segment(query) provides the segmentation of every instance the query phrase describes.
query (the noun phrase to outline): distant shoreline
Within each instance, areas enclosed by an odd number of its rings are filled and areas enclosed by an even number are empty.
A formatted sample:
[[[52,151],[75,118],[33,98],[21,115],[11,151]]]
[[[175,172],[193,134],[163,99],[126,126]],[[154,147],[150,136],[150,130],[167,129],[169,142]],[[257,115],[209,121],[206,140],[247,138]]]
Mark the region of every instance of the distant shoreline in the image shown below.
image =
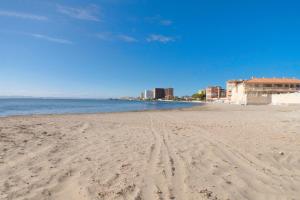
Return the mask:
[[[21,96],[19,97],[15,96],[11,97],[7,96],[0,96],[0,100],[3,99],[34,99],[41,100],[39,99],[46,100],[111,100],[128,101],[134,101],[151,102],[179,102],[196,103],[205,103],[205,101],[199,101],[195,100],[191,101],[181,100],[159,100],[161,99],[155,100],[156,99],[149,100],[131,99],[113,98],[88,98],[66,97],[39,97]]]
[[[28,98],[24,99],[16,98],[12,99],[8,98],[9,99],[0,99],[1,104],[0,105],[0,118],[9,117],[25,116],[54,115],[76,115],[89,114],[112,113],[141,112],[150,111],[154,111],[175,110],[188,108],[201,105],[205,103],[195,102],[173,101],[133,101],[127,100],[105,99],[100,100],[92,99],[54,99]]]
[[[107,112],[103,112],[79,113],[63,113],[37,114],[31,114],[17,115],[13,115],[1,116],[0,114],[0,119],[5,118],[10,118],[27,117],[34,117],[45,116],[43,117],[50,116],[48,117],[55,116],[76,116],[93,115],[112,114],[122,114],[131,113],[154,112],[173,111],[179,111],[190,110],[194,107],[201,107],[206,105],[204,104],[202,105],[195,105],[190,107],[180,108],[163,109],[151,110],[137,110],[125,111]]]

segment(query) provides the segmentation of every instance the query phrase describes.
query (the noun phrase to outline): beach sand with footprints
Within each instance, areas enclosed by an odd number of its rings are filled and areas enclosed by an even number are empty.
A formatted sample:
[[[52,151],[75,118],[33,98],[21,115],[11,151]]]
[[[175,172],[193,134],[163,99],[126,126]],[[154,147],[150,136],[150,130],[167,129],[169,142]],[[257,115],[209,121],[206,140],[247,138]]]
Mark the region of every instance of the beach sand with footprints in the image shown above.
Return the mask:
[[[0,118],[0,199],[15,200],[27,199],[84,200],[107,199],[158,200],[177,199],[181,200],[218,199],[227,200],[240,199],[300,199],[300,106],[242,106],[218,104],[211,104],[180,110],[95,114],[23,116]]]

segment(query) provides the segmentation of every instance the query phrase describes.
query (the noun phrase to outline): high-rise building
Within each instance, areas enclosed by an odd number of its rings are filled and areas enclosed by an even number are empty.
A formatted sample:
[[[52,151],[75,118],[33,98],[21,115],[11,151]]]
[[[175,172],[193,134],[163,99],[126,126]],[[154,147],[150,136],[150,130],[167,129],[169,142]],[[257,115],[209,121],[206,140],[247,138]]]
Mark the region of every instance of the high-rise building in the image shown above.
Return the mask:
[[[165,97],[165,89],[163,88],[154,88],[153,92],[154,94],[154,99],[164,99]]]
[[[154,97],[154,92],[151,90],[145,90],[144,95],[144,99],[153,99]]]
[[[141,92],[140,97],[140,99],[144,99],[145,94],[143,93],[145,92]]]
[[[165,91],[165,97],[163,97],[167,100],[172,100],[174,97],[174,92],[173,94],[174,89],[172,88],[166,88],[164,89]]]
[[[152,90],[146,90],[142,92],[141,97],[143,99],[158,99],[173,100],[174,98],[174,89],[172,88],[155,88]]]

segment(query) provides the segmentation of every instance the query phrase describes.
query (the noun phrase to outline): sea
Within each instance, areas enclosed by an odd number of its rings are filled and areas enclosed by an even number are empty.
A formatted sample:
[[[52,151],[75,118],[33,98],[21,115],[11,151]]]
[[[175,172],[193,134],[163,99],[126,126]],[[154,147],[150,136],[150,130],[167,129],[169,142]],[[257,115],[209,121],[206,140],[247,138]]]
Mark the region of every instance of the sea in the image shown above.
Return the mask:
[[[119,112],[133,111],[156,110],[174,109],[191,107],[200,104],[198,103],[187,102],[163,101],[135,101],[131,100],[97,99],[56,99],[34,98],[2,98],[0,101],[0,116],[3,117],[8,116],[25,115],[48,114],[53,114],[96,113]]]

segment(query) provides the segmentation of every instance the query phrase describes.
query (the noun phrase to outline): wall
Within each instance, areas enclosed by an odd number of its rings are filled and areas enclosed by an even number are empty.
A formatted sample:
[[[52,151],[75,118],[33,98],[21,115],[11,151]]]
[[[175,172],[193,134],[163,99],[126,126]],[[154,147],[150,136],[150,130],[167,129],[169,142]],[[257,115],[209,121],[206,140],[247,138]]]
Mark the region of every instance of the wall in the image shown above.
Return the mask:
[[[272,95],[270,94],[253,94],[249,93],[251,94],[247,94],[247,105],[261,105],[270,104],[272,101]]]
[[[300,93],[288,93],[284,94],[273,94],[272,97],[272,103],[273,105],[288,104],[300,104]]]

